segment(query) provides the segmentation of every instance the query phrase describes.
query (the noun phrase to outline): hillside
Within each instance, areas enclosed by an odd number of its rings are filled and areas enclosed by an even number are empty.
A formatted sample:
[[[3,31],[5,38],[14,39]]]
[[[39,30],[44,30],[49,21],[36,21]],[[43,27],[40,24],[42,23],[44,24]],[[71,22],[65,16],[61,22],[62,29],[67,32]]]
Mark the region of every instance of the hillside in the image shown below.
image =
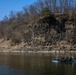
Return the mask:
[[[69,50],[72,49],[70,50],[74,49],[72,50],[76,49],[76,13],[64,13],[62,14],[59,13],[55,14],[49,14],[49,16],[46,15],[44,16],[45,15],[41,16],[40,13],[37,19],[33,19],[33,23],[31,20],[31,23],[21,26],[20,26],[16,28],[15,27],[14,25],[13,27],[8,29],[6,33],[7,33],[6,36],[2,36],[3,35],[2,32],[3,33],[1,29],[0,32],[1,32],[0,35],[3,37],[1,37],[0,42],[0,48],[5,51],[6,49],[8,50],[9,48],[9,51],[16,49],[24,49],[28,48],[27,51],[30,49],[33,50],[30,48],[37,48],[34,50],[38,51],[41,50],[41,49],[46,51],[49,50],[51,51],[52,50],[58,49],[57,50],[61,49],[61,50],[65,49]],[[16,29],[19,28],[20,27],[20,29],[17,29],[19,30]],[[14,35],[11,34],[14,33]],[[7,29],[6,27],[5,29]],[[11,31],[9,30],[11,29]],[[22,27],[22,30],[21,28]]]
[[[76,11],[75,7],[76,9],[75,3],[76,1],[74,0],[72,1],[73,5],[71,3],[70,5],[71,1],[72,0],[70,0],[66,2],[63,0],[62,1],[60,0],[56,1],[52,0],[37,0],[39,1],[27,7],[24,7],[23,10],[16,13],[12,11],[11,11],[9,15],[11,16],[7,17],[6,15],[2,21],[0,21],[0,51],[16,51],[14,50],[21,51],[51,51],[56,49],[57,50],[76,50]],[[63,5],[60,4],[63,3]],[[68,7],[69,5],[70,7],[70,8]],[[52,4],[53,6],[50,5]],[[63,6],[64,5],[66,6]]]

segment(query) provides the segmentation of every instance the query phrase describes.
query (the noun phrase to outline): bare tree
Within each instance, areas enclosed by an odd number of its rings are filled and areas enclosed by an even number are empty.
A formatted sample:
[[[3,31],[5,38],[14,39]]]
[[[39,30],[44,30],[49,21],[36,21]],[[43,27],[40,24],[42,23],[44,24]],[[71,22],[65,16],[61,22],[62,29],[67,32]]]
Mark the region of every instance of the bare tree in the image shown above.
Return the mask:
[[[29,8],[30,16],[33,16],[37,14],[37,11],[33,5],[30,5]]]

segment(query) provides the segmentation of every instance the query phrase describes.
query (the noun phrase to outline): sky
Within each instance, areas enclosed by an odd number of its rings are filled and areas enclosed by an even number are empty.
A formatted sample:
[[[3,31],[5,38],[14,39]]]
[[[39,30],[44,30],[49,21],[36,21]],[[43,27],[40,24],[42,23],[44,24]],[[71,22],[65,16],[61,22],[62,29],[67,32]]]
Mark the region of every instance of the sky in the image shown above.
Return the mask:
[[[12,11],[17,11],[15,12],[20,11],[21,11],[25,5],[26,6],[32,4],[38,0],[0,0],[0,19],[1,21],[4,17],[5,16],[9,16],[11,10]]]

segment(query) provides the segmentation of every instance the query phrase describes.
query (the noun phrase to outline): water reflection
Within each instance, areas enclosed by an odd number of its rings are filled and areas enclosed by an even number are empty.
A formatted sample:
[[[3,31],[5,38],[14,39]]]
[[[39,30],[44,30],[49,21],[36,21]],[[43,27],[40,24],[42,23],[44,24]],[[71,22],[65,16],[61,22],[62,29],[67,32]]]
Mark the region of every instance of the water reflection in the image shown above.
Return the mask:
[[[24,75],[24,73],[15,69],[9,67],[5,65],[0,65],[0,75]]]
[[[51,55],[46,55],[40,54],[42,55],[38,54],[0,54],[0,75],[76,75],[76,70],[75,72],[76,68],[76,63],[52,63],[51,60]]]

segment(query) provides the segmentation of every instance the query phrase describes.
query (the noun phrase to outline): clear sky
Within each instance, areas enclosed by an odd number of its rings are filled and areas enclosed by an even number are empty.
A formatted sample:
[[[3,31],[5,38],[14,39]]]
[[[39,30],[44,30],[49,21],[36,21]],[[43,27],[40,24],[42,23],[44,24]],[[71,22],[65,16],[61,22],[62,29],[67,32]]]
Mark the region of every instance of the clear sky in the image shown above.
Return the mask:
[[[0,20],[2,20],[6,14],[7,17],[9,15],[10,11],[21,11],[22,10],[24,6],[29,5],[37,1],[38,0],[0,0]]]

